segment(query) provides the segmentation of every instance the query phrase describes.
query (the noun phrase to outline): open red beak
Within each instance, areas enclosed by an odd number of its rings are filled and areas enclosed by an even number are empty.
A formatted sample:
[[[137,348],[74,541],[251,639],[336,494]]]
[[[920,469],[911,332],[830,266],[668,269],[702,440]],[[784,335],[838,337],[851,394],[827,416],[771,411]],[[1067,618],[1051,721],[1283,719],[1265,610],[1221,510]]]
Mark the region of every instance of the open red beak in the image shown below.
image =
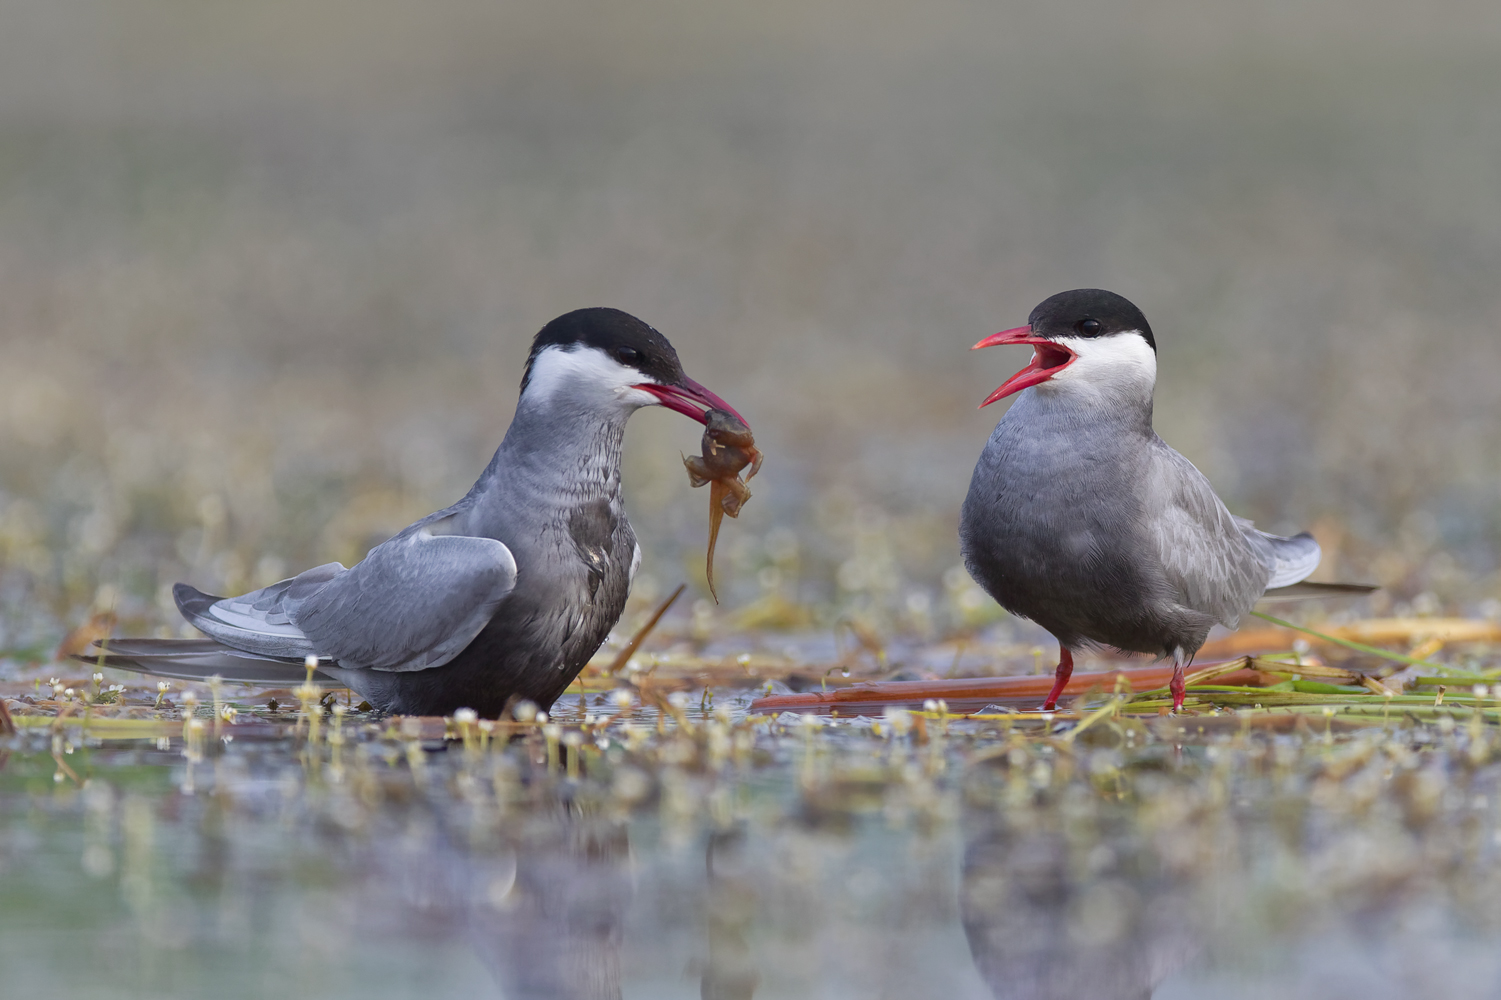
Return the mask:
[[[980,404],[981,408],[1024,389],[1048,380],[1074,361],[1077,355],[1066,347],[1054,341],[1032,335],[1030,325],[1002,331],[982,339],[972,349],[979,349],[993,346],[1026,344],[1035,347],[1031,364],[1008,379]]]
[[[701,423],[707,423],[707,412],[711,409],[723,410],[732,414],[744,424],[749,425],[727,402],[695,381],[685,376],[681,384],[675,385],[644,383],[633,386],[651,393],[658,398],[662,406],[687,416]]]

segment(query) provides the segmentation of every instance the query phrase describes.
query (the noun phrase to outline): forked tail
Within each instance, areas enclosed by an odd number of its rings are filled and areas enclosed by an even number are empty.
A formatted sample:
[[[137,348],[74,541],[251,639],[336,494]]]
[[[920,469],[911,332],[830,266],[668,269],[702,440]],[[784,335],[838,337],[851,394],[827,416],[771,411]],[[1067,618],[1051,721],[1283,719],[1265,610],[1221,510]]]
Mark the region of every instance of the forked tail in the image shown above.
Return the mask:
[[[225,681],[273,687],[296,687],[307,681],[308,674],[304,661],[270,658],[231,648],[211,639],[160,639],[142,638],[109,640],[73,657],[78,661],[167,678],[201,681],[217,676]],[[348,686],[323,671],[314,670],[311,683],[322,688],[340,688]]]
[[[1316,583],[1304,581],[1267,590],[1259,600],[1273,602],[1333,597],[1344,597],[1361,596],[1374,592],[1378,587],[1366,585],[1338,583]]]
[[[1373,586],[1337,583],[1310,583],[1305,580],[1318,566],[1321,556],[1320,547],[1311,534],[1306,532],[1290,537],[1277,536],[1257,530],[1248,522],[1243,522],[1242,527],[1252,544],[1261,549],[1270,557],[1270,577],[1268,588],[1259,601],[1280,601],[1363,595],[1379,589]]]

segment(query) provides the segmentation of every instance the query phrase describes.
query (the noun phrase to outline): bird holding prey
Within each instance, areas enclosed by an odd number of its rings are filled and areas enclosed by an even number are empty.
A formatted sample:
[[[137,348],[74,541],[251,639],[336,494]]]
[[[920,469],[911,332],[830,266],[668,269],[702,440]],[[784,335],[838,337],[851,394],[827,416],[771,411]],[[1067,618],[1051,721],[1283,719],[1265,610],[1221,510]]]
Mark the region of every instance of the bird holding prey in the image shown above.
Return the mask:
[[[526,366],[515,416],[491,462],[463,499],[410,525],[350,567],[331,562],[245,595],[217,598],[180,582],[173,591],[179,610],[205,639],[117,639],[83,659],[161,676],[285,685],[303,682],[307,657],[316,658],[316,682],[351,688],[377,710],[401,714],[446,715],[463,706],[494,718],[521,697],[547,709],[570,684],[619,620],[642,555],[622,504],[621,479],[622,440],[629,415],[644,406],[661,405],[705,423],[709,411],[737,414],[729,404],[684,374],[674,347],[655,329],[618,309],[590,308],[568,313],[547,324],[536,336]]]

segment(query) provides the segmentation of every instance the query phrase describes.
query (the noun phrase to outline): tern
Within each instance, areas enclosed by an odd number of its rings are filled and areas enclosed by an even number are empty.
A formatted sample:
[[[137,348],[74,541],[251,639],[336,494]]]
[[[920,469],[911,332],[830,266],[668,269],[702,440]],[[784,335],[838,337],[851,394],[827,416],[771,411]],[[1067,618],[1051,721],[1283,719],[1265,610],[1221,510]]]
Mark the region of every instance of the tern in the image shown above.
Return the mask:
[[[412,524],[348,568],[332,562],[239,597],[216,597],[179,582],[173,592],[180,612],[207,639],[117,639],[101,647],[103,664],[179,679],[209,678],[277,685],[301,683],[316,657],[316,683],[351,688],[375,709],[394,714],[449,715],[461,707],[496,718],[519,698],[548,709],[595,653],[621,616],[642,555],[621,500],[621,456],[626,420],[642,406],[660,405],[704,423],[709,410],[735,412],[729,404],[685,374],[673,347],[657,330],[619,309],[589,308],[568,313],[543,326],[530,349],[514,419],[489,465],[463,499]]]
[[[1078,289],[1055,294],[1033,309],[1027,325],[985,337],[974,348],[1024,344],[1034,349],[1031,363],[991,393],[980,407],[1019,394],[990,437],[976,466],[961,514],[960,541],[965,565],[978,583],[1007,611],[1042,625],[1061,645],[1055,681],[1043,709],[1052,712],[1072,672],[1074,652],[1102,646],[1172,658],[1173,711],[1183,708],[1185,669],[1217,623],[1233,630],[1262,598],[1367,594],[1373,587],[1303,583],[1320,562],[1320,547],[1309,533],[1286,537],[1269,534],[1232,515],[1197,468],[1155,434],[1152,423],[1157,347],[1143,312],[1124,297],[1102,289]]]

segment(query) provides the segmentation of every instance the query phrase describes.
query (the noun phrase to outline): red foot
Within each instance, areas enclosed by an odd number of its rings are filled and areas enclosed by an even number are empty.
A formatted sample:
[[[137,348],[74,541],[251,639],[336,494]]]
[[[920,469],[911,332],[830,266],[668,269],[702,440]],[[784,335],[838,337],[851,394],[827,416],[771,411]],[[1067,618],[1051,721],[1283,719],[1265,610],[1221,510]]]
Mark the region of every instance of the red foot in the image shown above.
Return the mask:
[[[1050,712],[1055,710],[1057,702],[1070,678],[1073,668],[1072,654],[1069,649],[1060,646],[1060,660],[1055,672],[1055,683],[1044,705],[1042,710]]]
[[[1175,663],[1173,675],[1169,686],[1173,699],[1173,706],[1172,710],[1175,715],[1181,712],[1185,695],[1185,669],[1182,663]]]

